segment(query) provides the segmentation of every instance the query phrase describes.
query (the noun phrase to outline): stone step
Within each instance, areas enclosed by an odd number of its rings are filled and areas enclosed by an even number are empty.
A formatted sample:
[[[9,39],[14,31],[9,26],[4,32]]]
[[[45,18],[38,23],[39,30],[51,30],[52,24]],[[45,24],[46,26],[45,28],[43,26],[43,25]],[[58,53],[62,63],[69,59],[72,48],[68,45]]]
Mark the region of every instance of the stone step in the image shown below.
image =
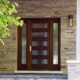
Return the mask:
[[[55,75],[53,74],[9,74],[5,75],[0,75],[0,80],[68,80],[68,79],[67,75],[62,75],[58,74],[60,75],[56,74]]]
[[[20,78],[0,78],[0,80],[68,80],[66,79],[43,79],[45,78],[39,79],[32,79]]]

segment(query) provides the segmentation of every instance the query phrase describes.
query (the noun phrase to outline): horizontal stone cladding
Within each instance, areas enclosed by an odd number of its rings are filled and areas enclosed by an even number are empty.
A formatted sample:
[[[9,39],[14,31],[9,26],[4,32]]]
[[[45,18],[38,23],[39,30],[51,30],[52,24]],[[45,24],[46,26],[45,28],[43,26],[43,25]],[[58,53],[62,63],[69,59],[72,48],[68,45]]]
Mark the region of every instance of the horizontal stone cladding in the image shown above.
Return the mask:
[[[21,16],[21,18],[59,18],[57,17],[61,18],[61,45],[60,50],[61,50],[60,54],[61,58],[61,69],[63,72],[63,74],[67,74],[67,67],[66,60],[75,60],[76,56],[76,8],[77,0],[10,0],[13,2],[17,2],[19,5],[18,9],[17,7],[18,13],[14,15],[19,16]],[[3,40],[5,43],[4,47],[0,42],[0,73],[14,73],[14,70],[17,70],[17,27],[10,27],[11,29],[11,36],[4,39]],[[68,15],[73,15],[73,26],[71,27],[69,27],[68,20]]]

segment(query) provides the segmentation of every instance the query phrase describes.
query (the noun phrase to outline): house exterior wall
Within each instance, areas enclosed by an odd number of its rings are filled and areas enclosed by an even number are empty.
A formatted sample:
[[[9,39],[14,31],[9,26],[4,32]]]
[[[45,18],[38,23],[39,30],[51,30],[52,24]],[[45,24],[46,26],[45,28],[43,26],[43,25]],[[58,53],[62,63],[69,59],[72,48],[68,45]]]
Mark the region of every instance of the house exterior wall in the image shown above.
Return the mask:
[[[61,51],[61,71],[63,71],[63,74],[67,74],[67,67],[66,60],[75,60],[76,58],[76,12],[77,0],[10,0],[13,2],[15,1],[19,3],[19,7],[17,8],[18,12],[18,14],[17,15],[22,17],[23,18],[57,18],[57,17],[61,18],[61,49],[60,47]],[[14,70],[17,70],[17,47],[18,49],[17,44],[17,27],[14,27],[14,24],[13,27],[10,27],[11,31],[9,32],[11,32],[11,36],[4,39],[3,40],[5,43],[4,47],[0,42],[0,73],[14,73]],[[69,27],[68,22],[68,15],[73,15],[73,26],[71,27]]]
[[[76,47],[76,59],[79,60],[80,60],[80,47],[79,49],[80,45],[80,34],[79,36],[80,28],[80,7],[79,3],[80,5],[80,0],[77,0],[77,28],[76,32],[77,30],[76,35],[77,35],[76,38],[76,43],[77,41],[76,45],[77,49]]]

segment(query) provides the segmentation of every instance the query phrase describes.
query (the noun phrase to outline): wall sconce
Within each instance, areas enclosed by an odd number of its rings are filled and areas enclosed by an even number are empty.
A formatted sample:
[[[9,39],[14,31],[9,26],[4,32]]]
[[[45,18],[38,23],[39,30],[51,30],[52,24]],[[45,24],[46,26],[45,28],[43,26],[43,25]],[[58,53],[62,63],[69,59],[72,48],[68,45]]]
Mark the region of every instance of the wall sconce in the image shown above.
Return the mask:
[[[73,25],[73,15],[69,15],[68,17],[69,23],[69,27],[72,27]]]

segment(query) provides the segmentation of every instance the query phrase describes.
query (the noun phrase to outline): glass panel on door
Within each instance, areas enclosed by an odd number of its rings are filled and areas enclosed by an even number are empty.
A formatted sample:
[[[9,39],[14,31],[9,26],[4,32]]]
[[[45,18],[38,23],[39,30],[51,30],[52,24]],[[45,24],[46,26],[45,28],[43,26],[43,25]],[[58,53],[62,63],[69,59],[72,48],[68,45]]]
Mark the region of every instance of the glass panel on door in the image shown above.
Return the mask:
[[[53,64],[58,64],[58,23],[53,23]]]
[[[44,28],[42,29],[47,28],[48,28],[47,23],[36,23],[32,24],[33,27],[31,28]]]
[[[47,64],[47,59],[33,59],[32,62],[32,64]]]
[[[33,50],[32,53],[32,55],[47,55],[47,50]]]
[[[22,30],[22,64],[26,64],[26,53],[27,49],[26,51],[27,47],[26,49],[27,40],[26,42],[27,37],[26,39],[27,34],[25,33],[27,33],[26,30],[27,25],[24,23]]]
[[[48,37],[47,32],[33,32],[32,37],[47,37],[47,35]]]
[[[32,46],[47,46],[47,41],[33,41],[32,44]]]

